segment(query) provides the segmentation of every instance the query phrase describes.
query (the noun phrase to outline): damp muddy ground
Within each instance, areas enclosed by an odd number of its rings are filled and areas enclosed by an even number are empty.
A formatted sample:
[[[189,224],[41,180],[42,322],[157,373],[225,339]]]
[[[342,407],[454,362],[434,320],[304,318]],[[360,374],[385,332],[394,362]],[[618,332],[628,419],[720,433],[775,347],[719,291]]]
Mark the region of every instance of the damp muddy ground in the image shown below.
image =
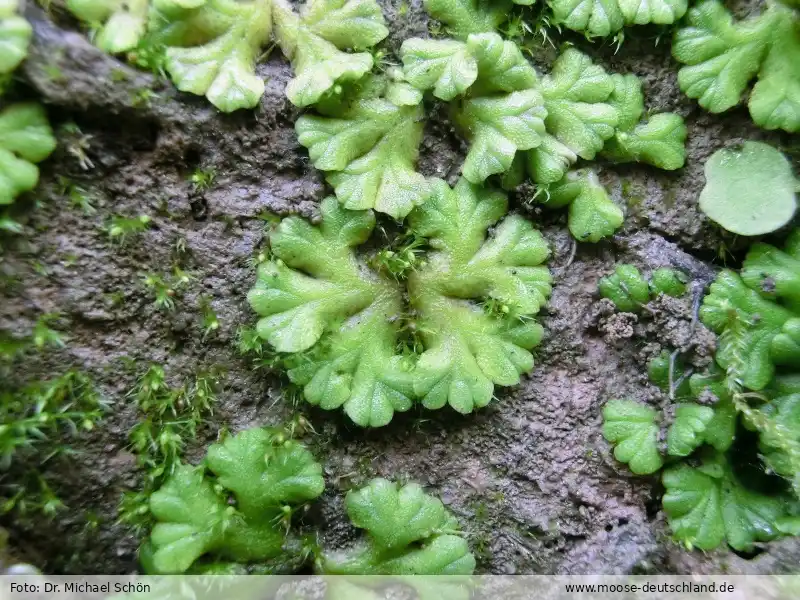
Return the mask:
[[[43,166],[41,186],[26,202],[26,232],[7,245],[2,263],[2,328],[23,336],[41,314],[58,312],[67,347],[28,358],[19,376],[40,380],[74,365],[89,372],[110,402],[111,410],[74,456],[48,464],[46,470],[68,508],[52,521],[4,520],[15,556],[55,573],[134,573],[139,540],[116,520],[120,494],[143,485],[126,437],[139,416],[129,392],[150,362],[163,365],[170,383],[178,385],[200,370],[219,369],[225,373],[216,410],[186,455],[196,462],[220,431],[284,422],[301,412],[317,431],[305,439],[325,466],[327,492],[304,517],[304,524],[320,529],[325,545],[344,545],[359,535],[342,516],[344,492],[376,475],[417,481],[442,498],[469,532],[481,572],[508,574],[787,572],[800,564],[800,541],[796,538],[770,544],[744,556],[723,548],[712,553],[688,552],[671,541],[661,508],[658,479],[634,476],[614,460],[600,432],[602,406],[609,398],[635,398],[657,406],[665,399],[646,381],[646,361],[664,348],[687,347],[697,362],[706,361],[715,339],[701,327],[691,329],[692,301],[657,304],[653,315],[614,317],[597,297],[597,281],[619,262],[631,262],[646,270],[667,265],[683,267],[701,287],[725,261],[734,265],[741,255],[735,239],[723,238],[696,209],[705,160],[718,148],[757,138],[793,153],[790,137],[755,129],[743,107],[714,117],[679,93],[667,35],[647,28],[630,32],[620,50],[565,35],[553,41],[572,41],[613,72],[632,72],[642,78],[648,109],[679,112],[689,129],[687,167],[671,174],[642,166],[596,165],[603,183],[627,215],[623,228],[609,241],[574,246],[562,213],[547,213],[529,203],[529,191],[511,194],[511,208],[538,223],[551,245],[555,292],[541,320],[548,331],[533,372],[516,388],[496,388],[497,400],[473,416],[413,409],[380,430],[362,431],[341,416],[291,402],[280,374],[255,369],[235,349],[236,328],[255,322],[245,297],[256,276],[250,260],[264,244],[265,219],[295,213],[315,218],[320,200],[330,192],[296,140],[292,125],[299,114],[282,93],[291,70],[278,51],[257,68],[268,84],[258,109],[222,116],[203,99],[176,92],[170,85],[100,53],[56,7],[52,17],[29,5],[27,15],[36,30],[30,55],[19,74],[21,95],[45,102],[59,139],[59,149]],[[440,107],[430,106],[420,165],[422,173],[455,182],[465,149]],[[175,312],[158,311],[140,281],[142,273],[169,273],[176,262],[195,278],[177,298]],[[395,51],[404,38],[427,33],[427,22],[418,0],[404,17],[398,17],[399,0],[383,1],[392,32],[386,49]],[[154,226],[122,246],[110,241],[104,229],[113,215],[133,216],[150,214]],[[67,177],[90,193],[96,212],[86,215],[63,195],[58,176]],[[194,194],[188,176],[198,168],[215,170],[217,177],[205,194]],[[205,296],[219,317],[220,329],[204,338],[199,306]],[[536,47],[532,61],[545,73],[557,52],[548,44]]]

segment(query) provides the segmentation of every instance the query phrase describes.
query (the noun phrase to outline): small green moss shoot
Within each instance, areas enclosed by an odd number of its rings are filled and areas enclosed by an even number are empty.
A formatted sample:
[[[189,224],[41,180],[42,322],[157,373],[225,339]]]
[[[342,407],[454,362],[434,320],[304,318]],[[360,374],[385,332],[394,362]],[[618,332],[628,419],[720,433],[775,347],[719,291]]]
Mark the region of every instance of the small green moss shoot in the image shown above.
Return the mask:
[[[141,276],[141,281],[144,286],[153,296],[153,304],[155,308],[162,311],[171,312],[175,310],[176,306],[175,300],[178,295],[190,282],[194,280],[194,277],[179,267],[175,266],[172,274],[166,275],[161,275],[153,273],[146,273]]]
[[[204,340],[210,335],[216,332],[220,326],[218,318],[211,304],[211,300],[206,296],[202,296],[200,299],[200,310],[202,322],[203,336]]]
[[[111,219],[105,230],[109,239],[113,242],[118,243],[121,247],[130,239],[137,236],[148,229],[152,223],[152,219],[147,215],[140,215],[136,217],[126,217],[115,215]]]
[[[56,64],[46,64],[42,69],[43,73],[48,80],[53,83],[57,83],[65,80],[66,76],[60,66]]]
[[[173,311],[175,307],[174,297],[176,292],[164,278],[156,274],[146,274],[141,276],[141,280],[144,286],[153,294],[154,298],[153,303],[158,310]]]
[[[145,37],[135,49],[127,54],[128,63],[136,67],[148,71],[157,77],[163,79],[167,79],[166,66],[166,49],[164,45],[158,43]]]
[[[187,442],[196,438],[197,430],[213,412],[224,373],[218,369],[212,369],[198,373],[189,381],[178,387],[172,387],[167,383],[164,367],[152,363],[140,377],[129,393],[143,417],[130,431],[128,437],[131,449],[143,474],[145,484],[143,490],[124,492],[118,508],[118,521],[130,527],[135,534],[140,535],[152,525],[152,518],[149,511],[149,497],[174,471],[181,461]]]
[[[406,280],[409,274],[421,265],[421,252],[426,243],[424,239],[415,236],[401,240],[397,248],[385,248],[380,250],[372,256],[369,262],[372,268],[386,274],[399,282]]]
[[[45,315],[36,323],[30,338],[16,339],[6,336],[0,342],[0,379],[2,386],[0,393],[0,494],[0,514],[14,513],[18,517],[34,517],[39,514],[51,519],[64,508],[64,504],[48,482],[44,470],[46,464],[57,456],[71,454],[70,442],[82,432],[91,431],[108,408],[88,374],[72,369],[47,381],[35,381],[19,385],[12,381],[11,373],[17,373],[20,359],[28,352],[39,352],[51,347],[61,347],[65,344],[60,334],[49,326],[55,315]]]
[[[551,35],[551,31],[561,32],[561,26],[552,23],[552,16],[548,8],[534,9],[526,7],[517,7],[509,19],[501,28],[501,33],[508,39],[516,43],[522,51],[531,56],[535,56],[540,47],[548,44],[555,49],[555,44]]]
[[[236,333],[235,342],[235,347],[239,355],[250,360],[250,365],[253,370],[261,370],[272,371],[282,365],[282,357],[271,349],[268,343],[260,337],[254,327],[240,326]]]
[[[160,97],[154,91],[148,88],[141,88],[132,93],[130,103],[135,108],[146,108],[150,107],[153,101]]]
[[[208,168],[197,168],[190,176],[189,180],[192,186],[194,192],[198,193],[203,192],[211,188],[217,176],[215,168],[210,167]]]
[[[97,211],[93,204],[93,199],[89,191],[78,185],[68,177],[60,175],[57,178],[57,193],[68,200],[72,208],[81,210],[86,215],[94,215]]]
[[[63,348],[65,345],[64,339],[61,333],[52,327],[57,322],[60,317],[59,313],[50,313],[40,316],[34,325],[31,338],[34,346],[38,349],[43,349],[48,347],[57,348]]]

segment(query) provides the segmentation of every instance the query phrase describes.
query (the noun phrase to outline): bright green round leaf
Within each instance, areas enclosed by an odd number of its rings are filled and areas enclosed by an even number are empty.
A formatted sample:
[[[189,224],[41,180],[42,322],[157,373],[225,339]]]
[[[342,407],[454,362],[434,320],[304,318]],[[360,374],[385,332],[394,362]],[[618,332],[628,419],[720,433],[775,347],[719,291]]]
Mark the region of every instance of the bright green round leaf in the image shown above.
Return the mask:
[[[701,210],[711,219],[727,230],[741,235],[752,236],[764,234],[774,231],[787,224],[796,212],[797,203],[795,191],[797,184],[788,161],[781,152],[766,144],[758,142],[745,142],[740,149],[723,149],[715,153],[705,165],[706,185],[701,193],[699,202]]]
[[[11,72],[18,67],[27,54],[29,45],[32,35],[32,29],[30,24],[24,18],[13,15],[8,17],[0,17],[0,74],[6,74]]]

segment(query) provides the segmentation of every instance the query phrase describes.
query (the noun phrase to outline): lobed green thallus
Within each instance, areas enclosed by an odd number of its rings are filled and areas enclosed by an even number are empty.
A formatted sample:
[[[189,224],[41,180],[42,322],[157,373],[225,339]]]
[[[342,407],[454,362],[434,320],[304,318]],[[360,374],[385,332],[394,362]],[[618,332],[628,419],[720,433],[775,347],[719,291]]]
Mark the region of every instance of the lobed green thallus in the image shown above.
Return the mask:
[[[737,550],[749,550],[755,543],[797,533],[800,522],[796,505],[800,492],[800,281],[800,230],[794,230],[782,250],[763,243],[753,245],[739,274],[725,269],[718,275],[700,309],[700,320],[720,336],[714,364],[707,372],[684,377],[684,366],[666,351],[649,363],[650,380],[676,398],[663,447],[659,444],[660,414],[654,408],[629,400],[612,400],[604,407],[604,436],[615,445],[614,456],[637,474],[655,473],[667,462],[662,478],[666,492],[663,501],[675,538],[689,546],[709,550],[725,541]],[[787,479],[791,492],[769,494],[740,479],[731,462],[731,449],[741,426],[758,432],[759,449],[765,470]],[[601,284],[601,292],[623,310],[636,310],[648,300],[646,283],[634,266],[622,265]],[[677,459],[690,456],[695,459],[694,465]]]
[[[73,11],[88,22],[104,22],[95,41],[111,53],[165,47],[165,67],[180,90],[205,95],[224,112],[256,106],[265,86],[254,70],[260,51],[272,38],[293,63],[295,75],[286,88],[287,97],[297,106],[315,108],[316,112],[301,116],[295,125],[300,143],[308,148],[313,165],[324,171],[342,206],[352,210],[373,209],[401,220],[432,196],[433,185],[415,169],[424,125],[423,92],[451,103],[452,120],[472,145],[461,171],[470,183],[483,184],[489,176],[501,175],[504,188],[515,188],[529,173],[539,189],[534,199],[553,207],[570,205],[569,226],[577,240],[595,242],[611,234],[622,224],[623,214],[589,170],[568,175],[569,168],[580,158],[590,160],[600,153],[614,162],[643,161],[668,170],[683,166],[686,129],[680,116],[659,113],[642,122],[644,104],[639,81],[635,76],[611,76],[576,49],[567,49],[556,62],[551,73],[540,79],[514,42],[502,39],[494,30],[507,16],[511,1],[493,3],[464,0],[428,0],[425,8],[458,39],[409,39],[399,49],[403,68],[383,68],[384,74],[372,75],[375,58],[369,50],[389,35],[376,0],[309,0],[297,14],[285,0],[256,0],[241,3],[224,0],[141,0],[134,3],[100,0],[69,0]]]
[[[788,132],[800,132],[800,14],[797,9],[778,2],[769,2],[761,14],[736,22],[729,10],[717,0],[706,0],[689,10],[686,27],[676,30],[672,48],[673,57],[685,65],[679,72],[678,82],[682,91],[699,102],[702,107],[714,113],[724,112],[738,105],[751,80],[758,77],[749,98],[748,108],[755,123],[766,129],[782,129]]]
[[[595,173],[587,168],[569,172],[560,182],[547,187],[539,202],[548,208],[558,208],[569,205],[568,218],[568,228],[576,240],[595,243],[606,237],[611,236],[621,225],[624,219],[623,212],[608,196]]]
[[[181,465],[151,498],[150,509],[157,522],[139,554],[145,572],[153,574],[203,573],[207,574],[278,573],[295,570],[305,562],[310,547],[291,530],[292,514],[297,507],[318,497],[324,489],[321,466],[304,446],[278,430],[257,428],[245,430],[209,448],[204,464],[196,467]],[[411,575],[472,574],[476,562],[456,521],[439,500],[424,493],[420,486],[412,483],[401,486],[383,479],[375,479],[362,489],[349,492],[344,503],[354,525],[369,532],[366,543],[345,551],[318,553],[315,570],[324,574],[360,574]]]
[[[441,180],[431,180],[432,198],[409,215],[409,233],[426,240],[429,249],[424,258],[418,257],[403,283],[383,274],[370,271],[358,259],[353,248],[367,241],[376,222],[372,211],[345,211],[333,197],[322,202],[322,223],[316,227],[296,217],[285,218],[270,237],[273,259],[260,265],[256,285],[247,295],[252,307],[261,317],[256,330],[277,352],[284,353],[290,379],[303,387],[306,400],[327,410],[342,408],[353,421],[362,426],[378,427],[388,424],[395,412],[407,411],[415,401],[432,410],[448,405],[461,413],[469,413],[490,403],[495,385],[514,386],[533,365],[532,348],[540,342],[544,331],[533,319],[549,296],[551,276],[543,263],[550,252],[541,234],[520,216],[505,216],[508,202],[503,194],[472,185],[463,178],[453,190]],[[491,312],[485,308],[490,303],[497,308]]]
[[[680,116],[660,113],[643,122],[644,102],[637,77],[608,74],[587,56],[568,47],[555,62],[551,72],[541,79],[515,43],[504,39],[494,31],[506,17],[511,3],[430,0],[424,4],[432,16],[443,22],[452,39],[407,39],[399,49],[403,70],[389,73],[394,82],[380,97],[384,103],[381,112],[363,110],[364,98],[375,105],[373,86],[366,95],[360,91],[344,110],[317,105],[320,116],[301,117],[297,125],[301,143],[306,146],[316,167],[325,170],[341,201],[349,208],[373,208],[399,219],[426,200],[430,190],[413,170],[422,133],[421,95],[411,94],[407,84],[449,104],[452,122],[471,144],[461,171],[464,178],[476,185],[498,174],[505,189],[515,188],[529,175],[539,189],[534,199],[552,207],[570,205],[569,227],[577,240],[594,242],[613,233],[622,224],[623,213],[609,198],[592,171],[567,172],[580,159],[592,160],[600,153],[614,162],[642,161],[668,170],[684,166],[686,129]],[[394,92],[400,84],[404,86],[401,95]]]
[[[398,219],[406,217],[413,208],[425,202],[432,193],[432,186],[415,168],[422,136],[424,111],[422,105],[422,94],[406,83],[379,77],[368,77],[362,81],[353,95],[339,102],[329,101],[318,106],[318,114],[305,114],[298,119],[295,127],[300,143],[307,148],[314,166],[328,173],[327,178],[343,207],[352,210],[374,209]]]
[[[623,27],[648,24],[669,25],[678,22],[686,14],[685,25],[675,30],[672,47],[673,56],[685,66],[679,72],[679,86],[689,97],[697,99],[702,107],[714,113],[723,112],[738,104],[750,81],[757,76],[748,104],[754,122],[765,129],[782,129],[789,132],[800,131],[800,13],[795,2],[788,0],[768,2],[761,13],[740,21],[734,20],[730,11],[718,0],[706,0],[689,9],[687,0],[552,0],[548,3],[552,12],[550,22],[585,34],[588,39],[618,34],[616,38],[621,44]],[[472,7],[473,15],[469,22],[479,25],[482,3],[473,1],[456,3]],[[496,19],[489,19],[485,26],[497,27],[503,20],[498,14]],[[650,127],[669,126],[664,117],[659,117]],[[455,31],[465,31],[465,27],[456,24]]]
[[[280,564],[289,564],[302,550],[299,540],[290,534],[291,512],[295,507],[318,497],[323,490],[322,468],[303,445],[286,437],[281,431],[268,429],[249,429],[209,447],[204,464],[198,466],[180,465],[162,487],[150,496],[150,509],[157,523],[140,551],[140,560],[145,571],[152,574],[177,574],[189,571],[198,559],[208,554],[213,555],[214,561],[197,564],[192,572],[224,572],[233,568],[219,561],[231,561],[235,563],[260,563],[280,571]]]
[[[449,103],[454,123],[472,144],[462,167],[463,178],[480,185],[493,175],[501,175],[503,188],[516,188],[528,173],[541,190],[535,199],[551,207],[570,205],[570,229],[578,240],[595,242],[613,233],[623,220],[622,211],[614,204],[591,171],[567,172],[579,158],[592,159],[600,152],[614,162],[643,161],[668,170],[684,166],[686,129],[680,116],[660,113],[640,123],[645,108],[640,83],[635,76],[611,76],[576,49],[567,49],[554,64],[552,72],[540,80],[515,43],[503,40],[497,33],[470,33],[465,40],[412,39],[404,41],[400,52],[404,71],[390,69],[386,76],[364,78],[341,97],[317,103],[316,114],[303,115],[295,124],[300,143],[308,148],[313,165],[324,171],[344,207],[356,210],[371,208],[401,220],[432,194],[430,185],[415,169],[424,124],[423,91]]]
[[[452,104],[453,120],[472,144],[463,168],[463,175],[473,183],[480,183],[491,175],[512,172],[510,183],[515,186],[527,170],[534,182],[544,185],[558,183],[579,158],[590,160],[602,151],[612,160],[619,162],[642,161],[669,170],[683,167],[686,130],[681,117],[670,113],[654,115],[648,121],[640,123],[644,110],[640,83],[635,76],[609,75],[586,55],[573,48],[567,48],[554,63],[551,73],[540,79],[514,42],[503,40],[497,33],[471,33],[461,40],[413,39],[404,41],[400,52],[406,80],[416,87]]]
[[[345,500],[345,507],[352,524],[366,531],[366,538],[354,547],[334,552],[323,552],[317,559],[315,569],[320,574],[337,575],[471,575],[475,567],[475,559],[455,517],[447,510],[439,499],[426,494],[420,486],[414,483],[402,485],[379,478],[371,481],[364,488],[349,492]]]
[[[653,271],[649,284],[636,267],[628,264],[619,264],[613,273],[602,278],[597,286],[602,297],[610,299],[620,311],[638,313],[652,298],[662,294],[673,297],[680,297],[684,295],[687,289],[686,278],[682,273],[670,268],[659,268]]]
[[[618,32],[627,26],[652,24],[661,25],[669,25],[681,19],[687,11],[688,0],[607,0],[600,2],[589,0],[552,0],[549,4],[552,10],[554,25],[563,25],[572,30],[584,33],[587,38],[605,37]]]
[[[11,204],[21,193],[33,190],[38,183],[39,171],[36,164],[48,157],[55,148],[56,143],[44,109],[41,105],[32,103],[20,103],[5,107],[0,113],[0,206]],[[18,12],[18,0],[0,0],[0,77],[9,76],[27,56],[32,34],[32,27]]]
[[[19,0],[0,0],[0,76],[6,75],[14,71],[26,57],[32,36],[32,28],[25,18],[18,14],[19,10]]]
[[[12,104],[0,112],[0,206],[12,203],[20,194],[34,189],[39,182],[39,170],[36,164],[49,156],[55,148],[56,142],[44,109],[41,105],[32,103]]]
[[[337,193],[323,202],[319,227],[290,216],[271,234],[272,259],[262,264],[248,301],[261,316],[257,331],[277,352],[309,402],[328,410],[341,408],[358,425],[379,427],[417,402],[432,410],[448,405],[464,414],[489,404],[496,385],[512,386],[534,365],[531,351],[544,334],[534,319],[550,292],[546,242],[527,220],[506,214],[506,197],[481,185],[494,176],[509,190],[529,176],[537,186],[537,201],[554,208],[569,205],[569,229],[578,240],[595,242],[617,230],[624,217],[590,170],[569,171],[578,160],[640,161],[671,171],[684,165],[686,129],[680,116],[670,113],[645,115],[640,81],[634,75],[610,75],[574,47],[565,50],[541,79],[514,43],[496,34],[513,1],[425,0],[425,7],[453,39],[409,39],[400,48],[401,67],[373,77],[373,47],[389,35],[376,0],[308,0],[298,14],[287,0],[67,0],[68,9],[92,26],[96,44],[112,54],[163,49],[163,66],[180,90],[205,96],[224,113],[256,106],[266,87],[255,66],[273,38],[295,70],[285,92],[293,104],[317,109],[297,120],[298,137]],[[614,454],[637,474],[663,470],[664,507],[677,540],[707,550],[725,541],[740,551],[798,529],[796,501],[751,490],[731,466],[729,454],[740,425],[757,431],[764,464],[800,491],[800,231],[793,232],[784,251],[761,243],[753,246],[740,275],[726,269],[718,277],[699,312],[703,322],[721,336],[713,369],[684,379],[668,352],[650,362],[649,377],[677,399],[662,446],[658,411],[632,401],[612,400],[604,407],[604,436],[615,445]],[[149,573],[238,572],[247,564],[270,573],[302,560],[306,550],[291,529],[293,511],[323,493],[321,467],[304,447],[276,430],[252,429],[211,446],[201,467],[180,465],[149,501],[156,525],[140,554]],[[688,26],[676,32],[672,54],[686,65],[678,75],[681,88],[714,113],[736,105],[750,80],[759,75],[748,104],[755,122],[768,129],[800,130],[800,28],[795,10],[773,3],[760,15],[737,23],[717,0],[708,0],[689,11]],[[340,574],[470,574],[476,564],[452,514],[415,484],[402,486],[379,479],[346,497],[352,523],[368,532],[364,543],[348,551],[319,553],[317,571]],[[0,113],[0,205],[37,185],[37,164],[51,153],[56,144],[41,106],[22,103]],[[553,23],[601,37],[633,24],[671,24],[688,10],[684,0],[653,2],[553,0]],[[423,126],[425,93],[449,103],[452,121],[471,144],[456,189],[415,172]],[[417,244],[403,255],[408,267],[400,276],[366,268],[353,250],[368,240],[376,220],[371,209],[404,220]],[[684,295],[687,281],[672,269],[658,269],[648,283],[635,267],[621,264],[599,287],[621,310],[637,312],[656,294]],[[14,0],[0,0],[0,75],[8,75],[25,58],[32,33]],[[695,401],[713,395],[712,405]]]
[[[128,3],[118,0],[67,0],[67,6],[77,17],[96,28],[95,41],[102,50],[115,54],[136,51],[142,48],[165,47],[165,67],[178,89],[205,97],[223,112],[255,107],[264,93],[265,83],[255,72],[256,63],[272,39],[292,63],[295,75],[286,88],[287,97],[298,106],[309,106],[341,84],[359,79],[372,69],[374,58],[367,50],[385,38],[389,33],[376,0],[308,0],[298,15],[287,0],[253,0],[246,2],[231,0],[137,0]]]
[[[672,24],[684,15],[688,4],[687,0],[607,0],[600,2],[589,0],[552,0],[548,3],[551,13],[549,23],[556,27],[563,25],[572,30],[584,33],[587,38],[604,37],[619,31],[626,26],[651,24]],[[529,6],[535,4],[535,0],[498,0],[424,0],[425,6],[431,16],[445,24],[447,33],[456,37],[463,37],[469,34],[495,30],[508,20],[508,15],[513,4]]]
[[[764,243],[754,244],[748,253],[740,274],[727,270],[722,271],[711,288],[699,313],[704,324],[721,336],[716,362],[725,370],[737,359],[744,363],[744,370],[738,375],[745,388],[758,391],[765,389],[773,380],[778,367],[800,369],[799,338],[797,334],[797,325],[800,318],[800,230],[795,229],[782,250]],[[742,332],[736,336],[726,336],[732,323],[740,325]]]

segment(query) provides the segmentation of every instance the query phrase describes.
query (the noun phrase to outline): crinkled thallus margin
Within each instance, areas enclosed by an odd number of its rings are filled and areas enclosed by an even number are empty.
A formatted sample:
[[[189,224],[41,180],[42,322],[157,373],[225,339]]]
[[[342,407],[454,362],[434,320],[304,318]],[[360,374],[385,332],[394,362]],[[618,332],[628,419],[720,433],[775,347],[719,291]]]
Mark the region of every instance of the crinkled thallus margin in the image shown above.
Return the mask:
[[[332,197],[322,203],[322,222],[316,227],[297,217],[285,218],[270,237],[273,258],[259,267],[256,285],[247,295],[251,305],[261,317],[256,330],[280,354],[292,380],[303,387],[306,400],[327,410],[342,408],[357,425],[378,427],[389,423],[394,413],[408,410],[416,401],[433,410],[448,404],[462,414],[487,405],[492,398],[495,385],[512,386],[534,365],[530,350],[541,341],[543,330],[533,319],[550,294],[550,274],[542,264],[550,253],[544,240],[528,221],[518,216],[506,216],[507,197],[463,180],[453,189],[441,180],[432,180],[432,197],[409,215],[408,233],[425,240],[429,250],[402,283],[366,268],[353,249],[367,241],[376,222],[372,211],[347,211]],[[405,341],[413,337],[410,351]]]
[[[33,190],[39,182],[39,171],[36,164],[46,159],[55,148],[56,143],[43,106],[35,103],[19,103],[5,107],[0,114],[0,207],[11,204],[20,194]],[[0,0],[0,77],[10,76],[26,57],[32,34],[32,27],[18,12],[18,0]],[[0,230],[18,231],[19,225],[8,217],[0,216]]]
[[[287,97],[296,105],[302,107],[313,104],[342,84],[358,80],[372,69],[374,62],[370,49],[389,34],[376,0],[308,0],[297,13],[287,0],[133,0],[127,3],[116,0],[67,0],[67,7],[79,18],[91,26],[95,43],[103,50],[113,54],[130,53],[135,56],[154,49],[163,55],[163,65],[178,89],[205,97],[223,112],[256,107],[266,87],[262,78],[254,72],[262,54],[273,40],[292,63],[295,75],[286,88]]]

